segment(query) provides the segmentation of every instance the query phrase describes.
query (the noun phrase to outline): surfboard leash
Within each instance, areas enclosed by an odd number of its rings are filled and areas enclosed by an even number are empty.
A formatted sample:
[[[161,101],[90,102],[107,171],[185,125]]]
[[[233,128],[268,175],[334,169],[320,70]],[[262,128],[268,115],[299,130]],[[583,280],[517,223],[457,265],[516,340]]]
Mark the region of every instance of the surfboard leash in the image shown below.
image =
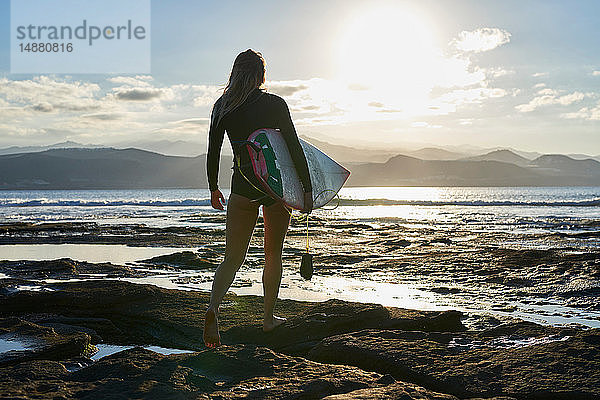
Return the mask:
[[[312,255],[310,254],[309,223],[309,217],[310,213],[306,213],[306,251],[302,256],[300,268],[300,274],[304,279],[309,280],[312,278],[313,272],[313,264]],[[243,178],[255,189],[266,196],[270,196],[263,190],[257,187],[253,183],[242,171],[241,164],[239,157],[235,157],[239,171]],[[338,199],[336,205],[332,208],[323,208],[327,210],[333,210],[337,208],[341,202],[338,192],[331,189],[324,189],[316,195],[314,199],[315,200],[323,194],[327,192],[334,192],[334,196]],[[296,218],[297,221],[303,222],[301,215],[295,217],[292,209],[284,205],[284,207],[289,214],[291,219]]]
[[[304,279],[309,280],[312,278],[313,271],[313,267],[312,256],[309,251],[310,250],[309,243],[309,212],[306,215],[306,252],[302,256],[300,268],[300,274]],[[243,172],[241,168],[241,164],[239,158],[235,157],[238,165],[238,169],[243,178],[254,188],[261,193],[265,194],[265,196],[269,196],[265,192],[254,185],[250,180]],[[285,210],[290,214],[290,218],[293,219],[294,218],[293,211],[285,205],[284,206]],[[296,219],[301,221],[301,215],[300,218],[296,217]]]

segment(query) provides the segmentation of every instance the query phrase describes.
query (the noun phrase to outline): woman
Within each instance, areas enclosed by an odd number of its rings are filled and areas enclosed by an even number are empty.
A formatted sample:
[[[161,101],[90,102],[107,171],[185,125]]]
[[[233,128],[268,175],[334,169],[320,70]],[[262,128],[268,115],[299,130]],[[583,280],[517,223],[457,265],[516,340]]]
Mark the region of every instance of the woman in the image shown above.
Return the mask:
[[[282,251],[284,239],[290,222],[291,211],[282,204],[259,190],[260,186],[253,176],[249,156],[243,144],[250,134],[261,128],[278,128],[287,144],[304,189],[306,207],[302,212],[310,212],[312,208],[312,188],[307,163],[292,122],[287,104],[281,97],[266,93],[261,89],[265,81],[265,63],[261,54],[249,49],[236,57],[229,79],[223,94],[216,102],[212,109],[207,160],[207,173],[213,208],[223,210],[224,197],[218,187],[218,173],[221,148],[226,130],[234,152],[234,170],[231,183],[231,192],[227,204],[226,231],[226,247],[224,260],[217,269],[214,278],[209,306],[206,312],[204,330],[204,342],[209,348],[220,345],[218,322],[219,305],[234,279],[236,272],[244,262],[248,246],[257,220],[259,205],[263,206],[265,265],[263,270],[264,310],[263,330],[267,333],[286,321],[274,315],[273,310],[278,294],[282,273]]]

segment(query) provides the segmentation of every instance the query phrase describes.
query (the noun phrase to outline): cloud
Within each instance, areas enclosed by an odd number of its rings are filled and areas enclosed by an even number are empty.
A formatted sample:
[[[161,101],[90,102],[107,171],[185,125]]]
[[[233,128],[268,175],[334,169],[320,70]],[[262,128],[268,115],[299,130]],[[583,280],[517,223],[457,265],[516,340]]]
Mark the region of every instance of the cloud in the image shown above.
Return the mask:
[[[424,128],[435,129],[439,129],[443,127],[442,125],[433,125],[423,121],[418,121],[411,123],[411,125],[410,126],[414,128]]]
[[[476,67],[471,60],[457,57],[440,60],[441,71],[432,76],[436,86],[430,92],[427,87],[422,88],[416,97],[412,87],[394,86],[381,87],[373,84],[358,90],[344,81],[337,81],[314,78],[306,80],[284,81],[271,82],[269,87],[287,87],[299,88],[303,90],[291,90],[287,96],[283,96],[288,103],[296,123],[303,126],[316,125],[333,125],[343,123],[396,120],[454,113],[460,108],[470,104],[480,104],[487,100],[504,97],[512,93],[505,89],[494,87],[490,80],[493,75],[503,75],[500,69],[489,71]]]
[[[489,68],[486,70],[486,74],[492,78],[498,78],[504,76],[513,75],[517,72],[516,71],[511,69],[497,68]]]
[[[31,111],[48,113],[54,110],[78,111],[93,110],[100,107],[100,103],[96,97],[100,91],[100,86],[94,83],[76,81],[74,82],[63,79],[55,78],[47,76],[36,76],[31,79],[21,80],[10,80],[6,78],[0,78],[0,97],[14,107],[26,108]]]
[[[160,127],[152,130],[152,134],[155,136],[158,134],[162,135],[173,136],[186,139],[187,140],[198,140],[198,137],[202,137],[204,140],[206,134],[199,136],[198,133],[198,125],[192,124],[180,124],[176,125],[172,125]]]
[[[411,119],[435,115],[448,115],[469,104],[480,104],[487,100],[515,94],[516,90],[496,87],[494,80],[516,73],[512,69],[498,66],[480,67],[466,51],[448,56],[448,52],[432,48],[432,52],[424,51],[406,57],[390,58],[390,65],[375,70],[392,73],[360,74],[361,68],[350,69],[337,80],[314,79],[266,82],[269,91],[283,96],[287,101],[295,121],[301,125],[317,125]],[[460,48],[474,52],[489,50],[510,41],[510,33],[497,28],[483,28],[472,32],[463,32],[453,43]]]
[[[151,85],[150,81],[152,81],[154,77],[147,75],[138,75],[134,77],[124,76],[120,76],[108,78],[107,81],[114,83],[123,85],[127,85],[137,87],[149,86]]]
[[[97,83],[45,76],[23,81],[0,80],[0,118],[3,122],[11,120],[17,125],[24,121],[23,128],[42,128],[47,131],[67,132],[71,141],[81,138],[107,144],[128,137],[140,138],[161,136],[166,139],[205,138],[211,106],[221,93],[222,86],[184,84],[164,85],[153,80],[151,76],[140,75],[136,76],[113,76]],[[357,74],[355,79],[334,80],[317,78],[267,82],[268,91],[284,97],[290,108],[294,121],[300,128],[316,125],[329,128],[348,124],[399,123],[408,128],[411,121],[427,121],[431,117],[456,113],[455,117],[437,120],[428,127],[436,128],[446,124],[446,120],[471,118],[470,112],[486,102],[515,93],[516,89],[496,87],[495,79],[514,73],[510,68],[495,66],[480,67],[467,51],[447,56],[448,52],[437,50],[411,60],[399,60],[399,64],[410,64],[403,73],[383,74]],[[455,42],[466,49],[467,41],[476,36],[482,39],[479,47],[468,50],[474,52],[496,47],[509,40],[510,34],[499,29],[487,28],[461,35]]]
[[[266,83],[265,87],[266,86],[270,92],[277,94],[281,96],[290,96],[298,92],[308,89],[308,86],[300,81],[288,81],[284,83],[275,81],[271,81]]]
[[[550,74],[547,72],[539,72],[532,74],[532,77],[546,77]]]
[[[219,85],[193,85],[189,84],[157,85],[150,76],[120,77],[110,77],[96,84],[67,77],[49,75],[20,80],[0,78],[0,119],[3,123],[0,129],[0,141],[11,143],[20,137],[29,142],[45,142],[49,140],[85,140],[109,144],[128,136],[156,138],[156,132],[170,140],[194,137],[205,138],[208,122],[209,108],[219,95]],[[57,132],[56,136],[50,136],[48,132]],[[201,117],[193,118],[200,113]],[[172,121],[180,122],[172,125]]]
[[[124,115],[120,113],[95,113],[91,114],[84,114],[80,116],[83,118],[87,118],[99,120],[104,121],[112,121],[121,119],[125,116]]]
[[[352,83],[348,85],[348,89],[358,91],[365,91],[369,89],[369,86],[361,84],[356,83]]]
[[[303,111],[315,111],[319,109],[319,106],[313,105],[302,106],[301,109]]]
[[[541,95],[552,96],[554,96],[558,95],[558,91],[555,90],[550,88],[546,88],[539,90],[537,93]]]
[[[561,117],[567,119],[581,119],[591,121],[600,121],[600,101],[594,106],[588,107],[584,107],[577,111],[568,113],[561,114]]]
[[[190,118],[181,120],[173,121],[172,124],[182,124],[203,125],[208,125],[209,121],[209,117],[206,117],[202,118]]]
[[[117,99],[128,101],[147,101],[158,98],[162,95],[162,90],[153,88],[133,88],[131,89],[120,89],[115,92],[115,95]]]
[[[518,105],[515,108],[519,111],[524,113],[531,112],[541,107],[551,105],[558,105],[567,106],[583,100],[586,96],[585,94],[577,91],[572,93],[560,96],[558,91],[547,88],[538,91],[538,96],[533,98],[529,103]]]
[[[211,108],[214,103],[222,93],[222,86],[214,85],[188,85],[188,87],[183,86],[179,87],[176,87],[176,96],[187,99],[191,97],[194,107],[206,107],[210,106]]]
[[[485,100],[491,98],[498,98],[506,96],[509,93],[505,90],[500,88],[473,88],[471,89],[459,89],[450,91],[439,97],[437,99],[442,105],[444,104],[459,105],[471,103],[480,103]],[[454,106],[452,110],[456,110]]]
[[[585,98],[585,94],[584,94],[580,92],[575,92],[570,94],[562,96],[557,99],[558,100],[558,104],[565,105],[570,105],[574,103],[582,100]]]
[[[46,102],[42,102],[31,106],[31,109],[41,112],[50,112],[54,110],[54,108],[50,103]]]
[[[480,28],[473,31],[463,31],[459,33],[458,38],[453,40],[451,43],[456,49],[466,52],[473,52],[475,53],[488,51],[510,42],[511,34],[505,30],[497,28]]]
[[[536,84],[532,87],[537,88],[542,88],[546,86],[546,84],[544,83],[540,83]]]
[[[384,108],[385,109],[380,109],[376,111],[379,113],[402,113],[403,111],[402,109]]]
[[[27,127],[10,124],[0,123],[0,132],[4,135],[14,137],[25,137],[29,136],[42,135],[46,133],[46,130],[41,128]]]

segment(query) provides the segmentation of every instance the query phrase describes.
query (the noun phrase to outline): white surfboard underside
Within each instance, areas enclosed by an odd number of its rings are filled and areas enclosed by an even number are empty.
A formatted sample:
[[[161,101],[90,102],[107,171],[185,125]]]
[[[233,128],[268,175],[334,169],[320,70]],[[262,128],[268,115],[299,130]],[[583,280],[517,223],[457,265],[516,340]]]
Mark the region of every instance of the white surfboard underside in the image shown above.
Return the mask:
[[[348,178],[350,172],[338,163],[310,143],[300,139],[300,143],[304,151],[311,177],[313,201],[313,209],[322,207],[332,200]],[[264,129],[271,144],[276,157],[276,164],[280,170],[283,190],[283,201],[288,205],[297,209],[304,209],[304,192],[299,177],[285,141],[279,132],[271,129]]]

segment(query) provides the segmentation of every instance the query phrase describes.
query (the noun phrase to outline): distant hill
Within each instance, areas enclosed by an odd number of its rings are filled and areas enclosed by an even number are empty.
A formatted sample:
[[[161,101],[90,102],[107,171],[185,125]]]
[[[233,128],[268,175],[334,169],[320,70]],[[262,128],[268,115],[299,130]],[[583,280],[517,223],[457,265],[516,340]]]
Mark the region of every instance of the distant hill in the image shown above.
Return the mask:
[[[207,152],[207,147],[206,142],[189,141],[181,140],[158,140],[154,141],[144,140],[138,140],[113,144],[112,147],[119,148],[128,148],[132,147],[138,149],[150,151],[166,155],[193,157]],[[223,149],[223,154],[227,154],[231,155],[231,153],[228,149],[229,145],[227,139],[225,138]]]
[[[471,157],[465,158],[462,160],[469,161],[497,161],[502,162],[509,163],[521,166],[525,166],[529,164],[530,160],[515,153],[511,151],[506,149],[493,151],[482,155]]]
[[[512,186],[535,185],[541,177],[539,173],[512,164],[495,161],[437,161],[423,160],[408,156],[400,155],[390,159],[385,163],[378,164],[372,163],[355,166],[350,177],[349,185],[362,186],[495,186]]]
[[[395,155],[398,154],[397,152],[371,149],[365,149],[342,145],[333,144],[310,137],[304,135],[300,135],[301,138],[316,146],[322,151],[337,161],[341,163],[374,162],[383,162]]]
[[[137,149],[123,149],[104,148],[100,149],[55,149],[42,152],[0,155],[0,189],[97,189],[120,188],[207,188],[206,165],[206,156],[188,157],[167,156]],[[222,186],[229,187],[232,161],[231,157],[221,157],[220,180]]]
[[[485,160],[475,161],[471,160],[439,161],[423,160],[413,157],[401,155],[392,158],[384,163],[367,163],[353,166],[348,186],[571,186],[600,185],[600,170],[593,160],[586,160],[585,164],[573,159],[567,160],[561,158],[557,161],[554,157],[543,156],[537,159],[538,163],[535,167],[521,166],[510,163],[491,160]]]
[[[5,148],[0,148],[0,155],[11,154],[25,153],[32,152],[39,152],[48,150],[52,149],[69,148],[99,148],[106,147],[101,145],[83,144],[72,141],[66,141],[49,145],[37,146],[12,146]]]
[[[532,161],[531,165],[536,168],[550,174],[566,175],[571,176],[594,176],[600,174],[600,162],[593,159],[577,160],[565,155],[555,154],[551,154],[541,156]]]
[[[570,153],[566,155],[576,160],[581,160],[592,159],[598,161],[600,161],[600,155],[591,156],[586,154],[578,153],[573,153],[575,154]]]
[[[461,153],[438,148],[427,147],[429,148],[423,148],[415,151],[405,152],[405,154],[422,159],[427,160],[456,160],[465,157],[465,153]]]
[[[5,148],[0,148],[0,155],[9,154],[13,154],[44,151],[52,149],[73,148],[115,148],[119,149],[130,148],[135,148],[154,152],[166,155],[185,156],[191,157],[206,153],[207,148],[206,143],[192,141],[176,140],[156,140],[152,141],[144,140],[137,140],[135,141],[129,141],[108,145],[84,144],[72,141],[67,141],[49,145],[37,146],[12,146]],[[231,155],[228,144],[223,145],[223,154]]]

